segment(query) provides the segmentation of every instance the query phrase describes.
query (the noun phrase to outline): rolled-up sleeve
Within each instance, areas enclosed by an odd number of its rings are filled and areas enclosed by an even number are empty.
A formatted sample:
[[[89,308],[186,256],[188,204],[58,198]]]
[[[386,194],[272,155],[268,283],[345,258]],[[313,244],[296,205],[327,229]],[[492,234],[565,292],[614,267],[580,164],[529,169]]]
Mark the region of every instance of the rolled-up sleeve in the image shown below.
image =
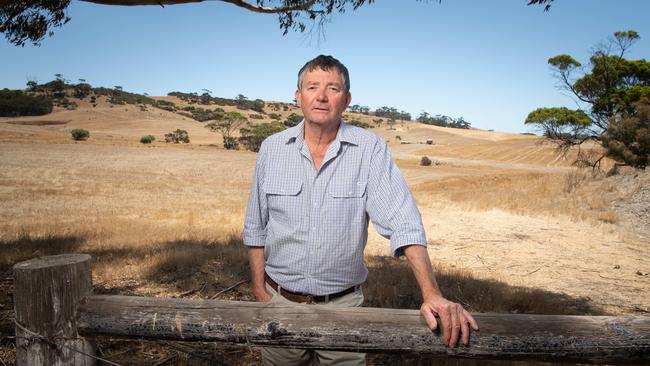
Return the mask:
[[[268,207],[265,192],[262,190],[264,179],[265,166],[268,156],[266,145],[262,142],[258,155],[254,172],[252,186],[246,211],[245,221],[243,235],[244,244],[248,246],[254,246],[261,247],[265,246],[265,242],[267,234],[267,226],[269,218],[268,211]]]
[[[367,192],[367,212],[370,219],[373,223],[379,234],[390,240],[392,255],[398,256],[403,254],[403,247],[411,245],[421,245],[426,246],[426,237],[420,213],[404,179],[399,170],[392,160],[391,156],[385,143],[379,139],[374,147],[370,163],[370,167]]]

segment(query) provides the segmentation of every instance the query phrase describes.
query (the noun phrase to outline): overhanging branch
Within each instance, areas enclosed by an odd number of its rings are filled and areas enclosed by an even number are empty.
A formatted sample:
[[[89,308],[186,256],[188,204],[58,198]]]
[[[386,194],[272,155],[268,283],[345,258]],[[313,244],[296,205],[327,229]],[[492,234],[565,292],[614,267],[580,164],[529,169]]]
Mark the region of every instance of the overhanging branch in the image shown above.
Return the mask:
[[[220,1],[240,7],[253,12],[271,14],[284,13],[294,11],[314,11],[310,9],[318,0],[310,0],[295,5],[287,6],[271,7],[257,6],[242,0],[218,0]],[[81,0],[81,1],[105,5],[130,6],[151,6],[170,5],[203,2],[203,0]]]

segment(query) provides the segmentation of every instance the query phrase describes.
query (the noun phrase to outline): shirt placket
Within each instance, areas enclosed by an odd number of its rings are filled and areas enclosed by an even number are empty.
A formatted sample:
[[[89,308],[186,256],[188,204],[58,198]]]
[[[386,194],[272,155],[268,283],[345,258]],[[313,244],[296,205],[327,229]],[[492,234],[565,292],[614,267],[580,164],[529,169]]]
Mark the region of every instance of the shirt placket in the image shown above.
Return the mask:
[[[307,287],[307,292],[313,294],[315,293],[317,285],[313,276],[313,268],[315,268],[315,260],[319,254],[318,251],[318,246],[320,205],[317,198],[320,182],[318,179],[318,172],[316,171],[308,149],[305,143],[301,150],[302,158],[302,166],[305,178],[305,190],[306,200],[308,203],[308,207],[306,211],[306,219],[308,230],[307,238],[306,242],[307,248],[305,252],[306,258],[301,262],[305,264],[304,272],[306,275]]]

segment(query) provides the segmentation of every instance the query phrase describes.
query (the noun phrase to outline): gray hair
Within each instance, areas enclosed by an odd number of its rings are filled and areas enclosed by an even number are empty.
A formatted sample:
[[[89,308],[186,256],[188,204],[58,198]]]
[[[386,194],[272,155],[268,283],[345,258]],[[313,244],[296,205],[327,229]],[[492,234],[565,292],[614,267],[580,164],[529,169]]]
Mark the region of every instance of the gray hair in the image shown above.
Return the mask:
[[[312,71],[318,68],[324,71],[328,71],[332,69],[337,71],[343,78],[345,90],[348,93],[350,89],[350,82],[348,70],[342,63],[335,58],[331,56],[327,55],[320,55],[315,58],[307,62],[300,70],[298,74],[298,81],[297,85],[299,90],[301,88],[302,82],[303,77],[306,71]]]

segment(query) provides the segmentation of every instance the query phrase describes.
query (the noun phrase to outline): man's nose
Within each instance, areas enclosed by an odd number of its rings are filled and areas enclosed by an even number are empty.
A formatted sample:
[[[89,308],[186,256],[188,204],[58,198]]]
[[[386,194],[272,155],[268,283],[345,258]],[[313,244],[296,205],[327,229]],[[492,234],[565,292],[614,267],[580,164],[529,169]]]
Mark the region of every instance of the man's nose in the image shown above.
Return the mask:
[[[316,97],[318,101],[322,101],[324,102],[328,100],[327,93],[326,94],[326,89],[319,89],[317,93]]]

